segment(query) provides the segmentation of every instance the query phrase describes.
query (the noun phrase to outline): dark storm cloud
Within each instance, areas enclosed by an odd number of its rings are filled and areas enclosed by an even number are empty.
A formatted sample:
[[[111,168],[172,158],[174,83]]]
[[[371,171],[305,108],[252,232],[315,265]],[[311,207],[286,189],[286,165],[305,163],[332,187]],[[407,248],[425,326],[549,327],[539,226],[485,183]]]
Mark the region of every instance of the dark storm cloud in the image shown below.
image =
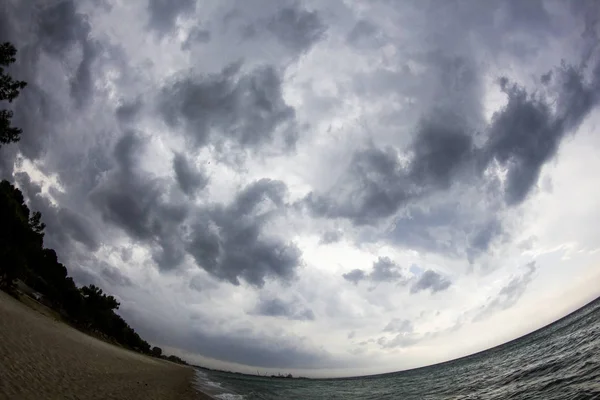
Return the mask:
[[[186,245],[187,251],[193,256],[199,266],[218,278],[226,280],[237,286],[240,278],[257,287],[262,287],[268,277],[288,280],[294,277],[296,268],[301,262],[301,252],[294,243],[284,241],[268,234],[265,227],[271,217],[285,209],[284,198],[287,188],[283,182],[267,179],[263,179],[250,184],[238,193],[232,203],[226,206],[219,205],[208,209],[196,219]]]
[[[471,136],[466,133],[464,129],[457,125],[453,124],[451,118],[441,118],[437,115],[435,119],[423,121],[416,139],[412,147],[412,154],[413,160],[409,168],[412,181],[422,185],[432,186],[441,189],[450,188],[452,181],[460,174],[460,169],[473,160],[473,141]]]
[[[135,118],[140,112],[143,106],[143,101],[139,98],[135,100],[130,102],[125,102],[121,104],[116,108],[115,113],[117,120],[121,123],[127,123],[132,122]]]
[[[104,219],[113,223],[127,231],[134,238],[143,240],[151,238],[162,229],[162,223],[166,220],[181,221],[185,216],[185,209],[161,203],[161,195],[165,189],[160,186],[161,182],[138,173],[137,169],[138,157],[143,147],[142,139],[135,133],[130,131],[125,134],[117,143],[114,150],[114,156],[117,166],[109,176],[95,188],[90,197],[101,213]]]
[[[342,275],[343,278],[352,283],[357,284],[361,281],[366,280],[377,283],[382,282],[387,282],[404,281],[404,276],[401,267],[399,266],[387,257],[379,257],[373,264],[371,271],[368,274],[366,271],[359,269],[355,269],[347,273]]]
[[[469,259],[472,262],[477,255],[486,251],[489,249],[493,240],[504,232],[500,221],[495,218],[491,218],[476,229],[469,239],[469,245],[467,252]]]
[[[170,34],[175,25],[177,18],[181,15],[192,12],[195,8],[196,2],[195,0],[148,0],[148,11],[149,15],[148,28],[154,30],[160,35]]]
[[[103,286],[107,284],[111,287],[119,286],[124,287],[131,287],[135,286],[134,282],[119,269],[102,260],[97,259],[88,255],[82,255],[77,258],[75,265],[69,267],[69,271],[73,276],[77,283],[85,285],[92,284]]]
[[[312,192],[305,198],[305,203],[315,215],[330,218],[348,218],[358,225],[370,224],[393,214],[399,206],[413,196],[411,183],[400,165],[396,151],[390,148],[382,149],[371,147],[355,153],[351,161],[349,169],[341,186],[349,192],[348,199],[337,199],[332,196],[322,196]],[[332,192],[339,193],[335,188]]]
[[[507,105],[494,114],[493,120],[479,140],[483,144],[476,146],[474,142],[473,129],[468,128],[462,120],[451,113],[441,112],[422,120],[412,142],[402,158],[395,148],[378,148],[373,146],[356,151],[345,174],[329,191],[322,194],[311,192],[303,202],[315,216],[348,219],[356,225],[374,224],[397,213],[401,209],[440,192],[447,191],[458,182],[491,187],[502,187],[483,174],[495,161],[507,170],[503,196],[504,204],[511,206],[521,204],[536,185],[542,166],[554,156],[562,139],[566,134],[575,130],[600,99],[600,64],[590,68],[591,78],[585,80],[582,68],[564,65],[556,69],[552,85],[556,101],[554,109],[542,95],[528,93],[525,89],[502,78],[498,83],[509,99]],[[469,252],[471,256],[486,249],[495,238],[503,232],[499,221],[493,220],[478,228],[479,232],[472,234]],[[488,192],[493,205],[497,192]]]
[[[335,188],[333,192],[348,193],[347,197],[340,200],[311,193],[306,197],[306,204],[314,214],[331,218],[348,218],[358,225],[373,224],[396,213],[400,207],[417,198],[434,190],[448,189],[454,179],[473,161],[473,147],[471,137],[454,125],[451,119],[445,121],[438,116],[421,123],[415,139],[410,148],[411,160],[407,163],[401,160],[397,151],[390,147],[383,149],[371,147],[357,151],[353,157],[346,175],[340,183],[341,188]]]
[[[109,283],[111,287],[114,286],[132,286],[133,284],[130,278],[125,275],[118,269],[107,264],[100,270],[100,274],[104,280],[105,280]]]
[[[46,7],[40,7],[42,11],[37,19],[39,23],[39,38],[41,46],[48,54],[61,58],[65,58],[66,52],[78,44],[82,54],[81,59],[74,75],[70,80],[71,95],[75,101],[75,105],[79,106],[86,102],[92,93],[92,74],[91,70],[93,62],[99,52],[99,45],[90,38],[91,28],[85,16],[78,12],[74,1],[62,1]]]
[[[164,195],[169,185],[163,180],[147,176],[138,170],[138,159],[143,149],[143,141],[139,135],[129,130],[116,144],[113,155],[116,165],[91,192],[89,196],[92,203],[100,213],[103,219],[121,228],[134,239],[150,245],[154,247],[154,259],[162,269],[171,269],[175,267],[182,261],[184,254],[182,245],[178,239],[180,235],[180,225],[186,217],[188,212],[186,203],[169,201]]]
[[[67,247],[71,241],[79,242],[86,246],[89,251],[96,251],[100,245],[99,239],[90,220],[74,211],[54,205],[41,192],[41,187],[37,184],[31,181],[30,177],[24,172],[15,173],[15,180],[29,201],[29,206],[32,212],[37,211],[42,212],[42,220],[46,225],[45,245],[50,248],[54,248],[62,254],[66,253]]]
[[[547,30],[551,25],[550,16],[542,0],[532,0],[523,2],[518,0],[510,0],[505,3],[506,10],[511,18],[507,18],[507,28],[528,28],[530,31],[534,29]]]
[[[202,190],[208,183],[209,179],[207,175],[202,171],[191,165],[185,155],[179,153],[174,156],[173,163],[173,168],[175,172],[177,183],[178,181],[179,186],[184,193],[189,196],[193,196],[198,190]]]
[[[192,48],[194,44],[203,44],[208,43],[211,39],[211,35],[210,31],[197,27],[192,28],[187,37],[181,46],[183,50],[188,50]]]
[[[286,301],[276,298],[261,297],[252,313],[252,314],[266,316],[286,318],[292,320],[314,320],[315,316],[312,310],[306,307],[300,302],[298,300],[294,301]]]
[[[299,3],[294,3],[293,5],[283,8],[276,13],[266,24],[267,30],[273,34],[283,45],[299,53],[306,51],[322,38],[327,29],[316,11],[309,11],[299,8]]]
[[[501,111],[495,114],[490,129],[489,138],[483,150],[484,155],[489,159],[494,159],[507,168],[505,191],[505,199],[508,205],[520,204],[525,199],[537,182],[542,166],[555,155],[563,137],[567,134],[577,129],[583,120],[598,102],[600,98],[600,63],[594,67],[592,79],[589,83],[584,80],[583,71],[573,66],[563,66],[557,71],[555,112],[546,100],[535,95],[530,94],[523,88],[509,82],[505,78],[500,81],[501,87],[508,97],[508,103]]]
[[[499,311],[505,310],[515,305],[524,293],[533,278],[533,276],[537,269],[536,262],[532,261],[525,266],[525,270],[521,275],[513,277],[498,293],[494,298],[490,299],[486,305],[482,306],[473,319],[473,321],[478,321],[483,320],[489,317],[493,314]]]
[[[295,118],[295,110],[286,104],[282,94],[282,82],[279,73],[271,66],[257,67],[246,73],[242,72],[242,64],[235,64],[225,68],[218,74],[197,77],[188,76],[178,80],[163,89],[160,102],[161,113],[169,126],[174,127],[182,126],[193,144],[201,146],[211,143],[220,146],[229,142],[244,148],[256,149],[271,144],[277,144],[285,149],[293,147],[296,141]]]
[[[378,28],[373,24],[368,21],[364,20],[359,20],[355,25],[351,31],[347,35],[346,39],[349,43],[353,45],[358,46],[362,44],[378,32]]]
[[[14,116],[14,124],[24,130],[18,147],[27,158],[34,159],[40,157],[47,146],[48,141],[65,117],[65,112],[53,91],[48,89],[56,82],[48,82],[40,61],[42,53],[62,61],[69,58],[69,63],[65,63],[64,73],[70,84],[70,94],[76,106],[85,105],[93,93],[93,68],[101,47],[90,35],[90,26],[85,15],[80,13],[74,1],[65,0],[42,6],[33,1],[8,2],[0,10],[0,40],[12,42],[18,50],[17,61],[14,68],[15,77],[26,81],[29,84],[13,104]],[[3,151],[4,154],[10,155],[10,151]],[[66,65],[75,67],[69,70]]]
[[[452,282],[440,274],[432,270],[427,270],[421,275],[415,283],[411,286],[410,291],[411,293],[415,293],[426,290],[431,290],[431,294],[432,293],[443,291],[449,288]]]
[[[90,27],[83,15],[78,13],[76,5],[73,1],[66,0],[54,3],[44,7],[39,7],[40,11],[38,28],[40,32],[39,39],[43,48],[50,54],[63,55],[65,51],[69,50],[75,43],[86,40],[90,32]]]
[[[76,71],[75,75],[70,82],[70,93],[75,102],[75,106],[78,108],[87,103],[93,90],[93,78],[92,71],[93,63],[100,50],[99,45],[92,43],[84,43],[82,47],[82,59]]]

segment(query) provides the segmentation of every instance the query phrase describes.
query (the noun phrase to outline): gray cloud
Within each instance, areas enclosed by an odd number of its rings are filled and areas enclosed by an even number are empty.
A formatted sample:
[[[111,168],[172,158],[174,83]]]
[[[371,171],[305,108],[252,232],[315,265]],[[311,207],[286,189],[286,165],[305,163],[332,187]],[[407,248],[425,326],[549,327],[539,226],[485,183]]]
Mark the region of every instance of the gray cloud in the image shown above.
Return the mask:
[[[264,335],[262,337],[250,336],[246,330],[225,335],[198,334],[182,347],[183,349],[212,358],[259,367],[276,368],[324,368],[340,365],[333,361],[328,353],[321,349],[317,350],[309,348],[299,341],[292,341]]]
[[[410,320],[403,319],[399,319],[395,318],[390,321],[383,330],[383,332],[402,333],[402,334],[411,333],[414,331],[414,326]]]
[[[127,123],[132,122],[142,109],[143,104],[141,99],[137,98],[136,100],[129,102],[125,102],[121,104],[116,108],[115,113],[118,121],[122,123]]]
[[[452,115],[438,110],[438,114],[421,121],[415,137],[409,148],[410,161],[404,161],[401,154],[393,147],[379,148],[371,146],[357,151],[353,156],[347,172],[331,192],[347,194],[343,197],[328,195],[322,196],[312,193],[307,196],[306,205],[316,215],[331,218],[347,218],[357,225],[373,224],[396,213],[402,206],[439,190],[447,190],[461,174],[466,174],[475,161],[475,151],[472,140],[463,123]]]
[[[58,2],[51,2],[47,5],[39,6],[34,1],[8,2],[0,9],[1,40],[13,42],[18,50],[18,56],[14,69],[18,78],[28,82],[27,90],[23,91],[13,104],[14,115],[13,123],[23,130],[18,148],[27,158],[36,159],[42,155],[49,145],[49,138],[53,136],[65,117],[65,111],[57,93],[58,83],[55,78],[46,79],[49,75],[43,76],[41,64],[46,61],[42,56],[48,56],[52,59],[64,61],[69,58],[61,72],[69,83],[69,94],[75,106],[84,106],[93,93],[94,66],[96,58],[101,52],[101,45],[90,36],[91,29],[85,15],[80,13],[74,1],[65,0]],[[3,150],[3,155],[12,158],[13,150]],[[10,162],[6,162],[4,174],[9,167]],[[23,31],[20,26],[27,26],[27,30]]]
[[[585,83],[582,70],[573,66],[564,66],[557,69],[556,98],[556,112],[552,108],[545,99],[527,93],[525,89],[503,78],[499,83],[508,97],[508,103],[504,109],[494,115],[494,119],[490,127],[489,138],[483,150],[488,159],[494,159],[508,169],[505,187],[505,198],[508,205],[520,204],[526,197],[537,182],[542,166],[555,155],[562,138],[568,133],[576,129],[591,110],[598,102],[600,94],[600,64],[595,67],[591,82]]]
[[[431,119],[422,122],[416,139],[412,146],[412,154],[413,160],[409,167],[411,180],[421,186],[432,186],[436,188],[445,189],[449,188],[455,179],[459,176],[460,170],[472,161],[474,157],[473,139],[460,124],[452,122],[453,118],[439,115]]]
[[[378,148],[373,145],[355,152],[346,171],[330,190],[324,193],[310,192],[302,202],[314,215],[331,219],[345,218],[357,226],[374,225],[440,192],[448,191],[458,184],[480,185],[484,187],[503,188],[504,193],[496,189],[482,194],[489,197],[490,212],[496,213],[503,208],[520,204],[535,187],[542,166],[554,156],[563,137],[576,129],[597,103],[600,95],[600,66],[594,66],[590,80],[585,81],[582,68],[564,65],[555,70],[554,91],[557,107],[553,110],[543,96],[530,94],[524,89],[501,78],[499,84],[508,97],[508,104],[495,114],[492,122],[485,130],[485,135],[477,137],[479,144],[475,146],[474,130],[454,114],[439,110],[420,123],[414,139],[404,154],[393,147]],[[470,238],[466,254],[472,262],[477,255],[487,250],[496,237],[504,233],[500,219],[489,219],[477,227],[465,227],[465,234],[469,233]],[[437,242],[429,231],[409,231],[402,225],[403,219],[402,215],[397,219],[395,237],[411,245],[420,243],[433,250],[456,253],[455,243]],[[494,178],[483,173],[495,162],[508,170],[504,186]],[[503,204],[494,199],[498,193],[503,196]]]
[[[366,280],[377,283],[382,282],[404,281],[404,276],[401,267],[399,266],[387,257],[379,257],[373,264],[371,271],[368,274],[366,271],[359,269],[355,269],[342,275],[343,278],[352,283],[357,284],[361,281]]]
[[[166,182],[159,179],[150,177],[138,170],[138,159],[143,149],[143,142],[139,134],[129,131],[116,144],[113,155],[116,165],[90,193],[89,198],[104,220],[121,228],[133,238],[154,247],[154,259],[162,269],[171,269],[176,267],[183,259],[185,253],[179,239],[180,235],[181,224],[186,218],[188,212],[186,204],[181,202],[172,202],[164,197]]]
[[[365,42],[374,35],[378,32],[378,28],[374,25],[368,21],[364,20],[359,20],[348,34],[346,40],[351,44],[355,46],[361,46]]]
[[[182,49],[187,50],[191,49],[195,44],[204,44],[208,43],[211,39],[211,34],[209,30],[204,29],[197,27],[193,27],[189,33],[186,39],[182,44]]]
[[[355,284],[357,284],[361,281],[366,279],[368,275],[367,275],[365,271],[360,269],[355,269],[351,271],[342,275],[344,279]]]
[[[148,8],[147,8],[149,15],[148,28],[155,31],[160,35],[168,34],[172,31],[179,16],[185,13],[189,13],[195,9],[196,4],[196,0],[179,0],[175,1],[165,0],[148,0]]]
[[[185,155],[179,153],[174,155],[173,166],[178,184],[182,191],[189,196],[193,196],[197,191],[203,189],[208,183],[209,179],[206,174],[192,166]]]
[[[395,281],[403,279],[403,275],[399,266],[387,257],[380,257],[373,265],[372,271],[369,275],[370,279],[375,282],[388,282]]]
[[[192,143],[201,146],[212,143],[219,147],[230,143],[244,148],[255,149],[268,145],[277,145],[285,150],[293,147],[297,139],[295,125],[295,110],[287,104],[282,95],[281,79],[278,72],[272,67],[268,66],[254,68],[247,73],[243,73],[241,64],[227,66],[218,74],[201,77],[188,76],[178,80],[164,88],[160,100],[160,110],[170,128],[183,126]]]
[[[119,269],[102,260],[99,260],[89,255],[84,255],[77,258],[77,267],[73,268],[69,267],[69,272],[79,284],[94,284],[103,287],[109,287],[113,288],[119,286],[129,288],[137,285],[132,280]]]
[[[392,227],[388,237],[392,243],[404,245],[411,248],[437,252],[455,256],[459,245],[457,242],[464,239],[464,233],[460,238],[448,240],[447,228],[452,227],[458,229],[461,217],[461,211],[457,204],[444,203],[443,205],[437,206],[427,206],[424,204],[408,206],[404,212],[394,219]]]
[[[331,193],[348,193],[347,198],[338,199],[332,195],[324,196],[314,193],[307,195],[305,203],[314,215],[330,218],[348,218],[358,225],[371,224],[396,212],[399,206],[415,195],[414,190],[408,178],[404,173],[395,150],[388,148],[383,150],[371,147],[355,153],[344,179],[340,184],[341,188],[334,188]]]
[[[311,346],[308,341],[293,334],[282,336],[275,333],[262,332],[255,328],[247,325],[242,328],[232,327],[226,331],[216,330],[214,326],[207,324],[200,328],[192,327],[188,324],[180,325],[173,325],[168,321],[163,321],[157,325],[155,321],[147,321],[140,314],[127,309],[124,304],[119,311],[142,336],[148,340],[175,347],[187,352],[224,361],[265,368],[333,368],[342,364],[324,349]],[[173,326],[169,336],[165,336],[163,331],[157,328],[157,326]]]
[[[66,53],[78,43],[81,54],[79,64],[70,80],[70,92],[77,106],[84,104],[92,94],[92,65],[100,50],[99,44],[93,41],[90,34],[91,28],[84,15],[77,12],[77,8],[74,1],[61,1],[42,8],[37,20],[39,21],[39,38],[41,46],[47,53],[56,57],[64,58]]]
[[[432,270],[426,270],[419,278],[411,287],[410,292],[415,293],[429,289],[433,293],[443,291],[450,287],[451,281],[444,277],[440,274]]]
[[[341,240],[343,236],[343,232],[339,230],[331,230],[323,233],[319,243],[322,244],[329,244],[337,242]]]
[[[279,212],[285,207],[284,198],[287,188],[283,182],[266,179],[262,179],[247,186],[239,192],[233,202],[226,207],[216,206],[207,210],[197,219],[187,240],[186,248],[200,266],[213,275],[237,285],[240,277],[256,287],[262,287],[267,277],[289,280],[295,275],[295,269],[301,262],[301,254],[296,245],[265,234],[263,227],[273,215]]]
[[[326,351],[309,347],[296,338],[290,339],[269,336],[264,334],[259,337],[248,330],[242,330],[227,333],[226,335],[200,332],[192,335],[183,342],[174,343],[180,348],[194,353],[224,361],[234,362],[252,366],[270,368],[322,368],[333,367],[337,365]]]
[[[387,340],[387,338],[383,337],[378,341],[382,348],[386,349],[391,348],[401,348],[408,347],[419,342],[419,341],[424,340],[422,336],[410,333],[406,334],[400,333],[390,340]]]
[[[281,317],[293,320],[314,320],[315,318],[314,312],[310,309],[301,304],[301,302],[297,300],[293,301],[285,301],[279,298],[261,297],[252,313],[258,315],[276,317]]]
[[[525,270],[520,276],[515,276],[499,291],[497,295],[493,298],[477,312],[472,321],[478,321],[483,320],[489,317],[493,314],[500,311],[505,310],[515,305],[524,293],[532,279],[537,268],[535,260],[525,266]]]
[[[42,195],[40,186],[32,182],[29,176],[23,172],[15,173],[15,179],[24,194],[29,200],[29,205],[33,211],[40,211],[42,214],[42,220],[47,226],[46,230],[45,241],[47,247],[54,248],[58,251],[65,250],[71,242],[79,242],[86,246],[88,250],[94,252],[100,247],[100,241],[90,220],[76,212],[66,208],[54,206],[46,196]]]
[[[293,5],[280,9],[266,24],[267,30],[271,33],[285,46],[299,53],[307,50],[313,46],[316,42],[322,38],[326,31],[326,27],[319,16],[317,12],[298,8],[300,4],[294,3]]]

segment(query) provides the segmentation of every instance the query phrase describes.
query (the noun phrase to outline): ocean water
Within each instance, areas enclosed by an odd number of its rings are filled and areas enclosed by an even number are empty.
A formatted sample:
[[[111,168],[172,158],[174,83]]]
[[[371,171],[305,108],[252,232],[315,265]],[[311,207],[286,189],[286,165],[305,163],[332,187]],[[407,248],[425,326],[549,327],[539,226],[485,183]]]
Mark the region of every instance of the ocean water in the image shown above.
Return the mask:
[[[198,388],[218,399],[228,400],[277,399],[369,399],[434,400],[541,399],[579,400],[600,399],[600,298],[581,309],[558,321],[531,334],[495,348],[461,359],[414,370],[363,377],[313,380],[277,379],[203,370],[197,370],[196,384]]]

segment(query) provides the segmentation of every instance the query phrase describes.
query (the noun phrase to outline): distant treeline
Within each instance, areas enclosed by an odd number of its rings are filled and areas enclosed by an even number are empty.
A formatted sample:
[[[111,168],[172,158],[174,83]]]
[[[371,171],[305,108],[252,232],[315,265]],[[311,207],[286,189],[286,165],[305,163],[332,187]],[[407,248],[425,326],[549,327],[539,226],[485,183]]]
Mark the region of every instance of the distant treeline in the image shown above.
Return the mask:
[[[151,346],[144,340],[116,313],[120,304],[114,297],[106,294],[99,287],[92,285],[79,288],[68,274],[67,268],[59,262],[55,250],[44,248],[43,243],[45,225],[40,212],[31,213],[20,190],[4,179],[0,184],[0,289],[16,295],[15,284],[18,279],[34,290],[43,295],[43,302],[59,312],[70,323],[81,330],[94,333],[136,351],[177,362],[185,362],[176,356],[163,356],[160,348]],[[10,102],[17,97],[21,89],[26,88],[26,82],[13,80],[3,68],[16,61],[16,49],[9,43],[2,43],[0,47],[0,99]],[[12,111],[0,110],[0,146],[20,140],[21,129],[11,126]]]

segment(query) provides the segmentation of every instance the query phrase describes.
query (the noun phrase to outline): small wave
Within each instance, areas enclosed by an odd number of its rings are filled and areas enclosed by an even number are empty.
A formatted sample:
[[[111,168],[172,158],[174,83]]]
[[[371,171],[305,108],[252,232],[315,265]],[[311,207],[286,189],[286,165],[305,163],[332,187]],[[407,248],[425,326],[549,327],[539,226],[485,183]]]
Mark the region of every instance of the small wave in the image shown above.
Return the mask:
[[[245,396],[236,394],[225,393],[221,393],[223,394],[215,395],[214,397],[221,400],[244,400],[245,398]]]
[[[199,370],[196,370],[194,385],[197,390],[210,396],[213,398],[221,400],[242,400],[247,398],[245,396],[236,393],[231,390],[226,389],[221,383],[211,380],[208,374]]]

